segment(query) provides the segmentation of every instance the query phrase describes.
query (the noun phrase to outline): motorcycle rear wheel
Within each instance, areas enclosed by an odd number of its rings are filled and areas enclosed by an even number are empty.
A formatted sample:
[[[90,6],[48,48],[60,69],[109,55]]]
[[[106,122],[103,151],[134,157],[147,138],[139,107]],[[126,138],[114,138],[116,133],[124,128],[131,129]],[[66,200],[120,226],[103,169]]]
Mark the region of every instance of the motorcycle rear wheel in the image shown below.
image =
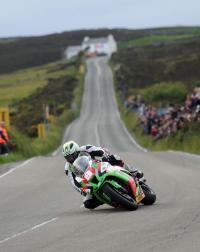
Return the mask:
[[[137,210],[138,206],[138,205],[134,199],[128,195],[128,193],[126,194],[123,192],[111,186],[110,184],[106,183],[105,183],[102,188],[102,192],[106,195],[111,199],[112,203],[116,203],[117,204],[121,207],[131,211]]]

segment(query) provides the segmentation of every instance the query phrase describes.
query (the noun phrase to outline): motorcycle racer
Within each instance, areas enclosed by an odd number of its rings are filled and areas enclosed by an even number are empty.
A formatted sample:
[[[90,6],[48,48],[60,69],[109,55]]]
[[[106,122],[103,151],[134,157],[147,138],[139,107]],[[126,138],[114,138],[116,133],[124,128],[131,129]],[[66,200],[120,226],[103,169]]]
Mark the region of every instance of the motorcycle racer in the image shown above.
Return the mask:
[[[131,172],[133,176],[135,176],[139,178],[143,177],[143,173],[141,171],[135,170],[130,169],[129,166],[125,165],[123,161],[119,156],[112,154],[111,154],[109,150],[101,147],[99,147],[92,145],[86,145],[80,146],[74,141],[71,140],[65,143],[64,143],[62,151],[63,155],[66,160],[65,168],[65,172],[68,177],[74,188],[82,194],[86,194],[85,195],[83,203],[86,208],[93,209],[102,204],[95,198],[90,194],[90,190],[87,191],[87,194],[81,190],[80,178],[78,175],[77,177],[76,168],[74,165],[75,160],[79,157],[82,156],[87,156],[91,159],[105,162],[109,162],[111,165],[115,165],[123,167]]]

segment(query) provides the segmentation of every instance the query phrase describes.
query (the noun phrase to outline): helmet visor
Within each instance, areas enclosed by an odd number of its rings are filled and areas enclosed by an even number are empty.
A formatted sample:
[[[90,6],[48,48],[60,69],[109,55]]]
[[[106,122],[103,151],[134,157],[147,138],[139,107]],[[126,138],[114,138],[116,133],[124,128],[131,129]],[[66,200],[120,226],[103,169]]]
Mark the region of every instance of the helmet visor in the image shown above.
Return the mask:
[[[72,164],[75,160],[77,157],[78,153],[73,153],[73,154],[65,156],[66,161]]]

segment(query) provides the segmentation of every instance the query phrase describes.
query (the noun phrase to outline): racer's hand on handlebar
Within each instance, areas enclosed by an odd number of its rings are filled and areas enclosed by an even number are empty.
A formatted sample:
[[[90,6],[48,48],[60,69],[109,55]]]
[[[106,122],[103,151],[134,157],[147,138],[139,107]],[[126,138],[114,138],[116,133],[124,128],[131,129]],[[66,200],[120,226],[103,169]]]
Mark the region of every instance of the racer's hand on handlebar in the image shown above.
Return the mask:
[[[87,188],[86,189],[82,189],[81,194],[85,196],[88,194],[92,194],[92,187],[91,186],[87,186]]]

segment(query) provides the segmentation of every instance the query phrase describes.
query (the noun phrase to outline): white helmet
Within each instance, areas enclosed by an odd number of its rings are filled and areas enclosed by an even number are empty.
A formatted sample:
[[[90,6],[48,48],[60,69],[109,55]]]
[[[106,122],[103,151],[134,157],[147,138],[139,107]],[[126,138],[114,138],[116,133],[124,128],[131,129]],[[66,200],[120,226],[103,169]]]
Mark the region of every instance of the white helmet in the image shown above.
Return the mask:
[[[80,148],[78,144],[76,142],[72,141],[67,141],[69,142],[66,142],[63,146],[62,152],[65,158],[68,162],[72,164],[78,156],[80,152]]]

